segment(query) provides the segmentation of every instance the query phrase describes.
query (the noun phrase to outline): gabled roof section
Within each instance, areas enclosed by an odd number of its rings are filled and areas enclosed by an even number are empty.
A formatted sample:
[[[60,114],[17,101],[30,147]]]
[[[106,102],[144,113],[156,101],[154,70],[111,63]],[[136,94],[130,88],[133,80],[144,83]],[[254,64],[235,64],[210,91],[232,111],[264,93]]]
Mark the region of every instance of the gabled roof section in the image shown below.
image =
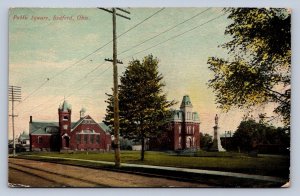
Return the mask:
[[[80,119],[76,122],[71,124],[71,129],[74,129],[80,124],[82,123],[83,119],[84,119],[88,116],[84,116],[86,117]],[[73,130],[71,130],[71,131],[72,131]]]
[[[32,132],[30,133],[33,135],[42,135],[49,134],[49,132],[48,134],[44,128],[40,128],[36,130],[35,130]]]
[[[99,122],[99,125],[103,131],[104,131],[109,134],[110,134],[111,130],[105,123],[101,122],[100,124]]]
[[[184,95],[182,100],[180,108],[189,107],[193,107],[190,99],[189,95]]]
[[[75,130],[74,129],[85,121],[88,120],[92,122],[94,124],[100,125],[98,123],[88,115],[86,115],[86,116],[78,120],[76,123],[72,124],[72,128],[71,131]]]
[[[29,138],[29,134],[28,134],[24,131],[20,134],[19,139],[20,140],[28,140]]]
[[[45,129],[46,127],[55,126],[53,127],[58,127],[58,122],[40,122],[32,121],[34,122],[30,123],[30,128],[29,133],[33,133],[36,130],[41,129]]]

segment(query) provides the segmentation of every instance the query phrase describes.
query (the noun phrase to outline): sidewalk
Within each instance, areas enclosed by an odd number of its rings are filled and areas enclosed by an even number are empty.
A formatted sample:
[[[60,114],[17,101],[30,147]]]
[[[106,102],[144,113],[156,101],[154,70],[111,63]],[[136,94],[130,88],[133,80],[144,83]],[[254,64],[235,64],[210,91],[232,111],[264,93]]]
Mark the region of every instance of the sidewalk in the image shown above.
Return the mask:
[[[176,171],[190,173],[198,174],[213,175],[218,176],[231,177],[249,179],[266,181],[275,182],[285,183],[286,181],[283,179],[278,177],[268,176],[258,175],[239,173],[231,172],[215,171],[211,170],[193,169],[185,168],[169,167],[163,166],[143,165],[135,164],[121,163],[122,168],[123,167],[128,167],[145,168],[163,170],[172,171]],[[53,159],[57,159],[70,160],[86,162],[95,163],[105,164],[110,165],[114,165],[115,163],[114,162],[102,161],[88,160],[82,159],[66,158],[47,156],[27,155],[25,156],[29,156],[38,157]]]

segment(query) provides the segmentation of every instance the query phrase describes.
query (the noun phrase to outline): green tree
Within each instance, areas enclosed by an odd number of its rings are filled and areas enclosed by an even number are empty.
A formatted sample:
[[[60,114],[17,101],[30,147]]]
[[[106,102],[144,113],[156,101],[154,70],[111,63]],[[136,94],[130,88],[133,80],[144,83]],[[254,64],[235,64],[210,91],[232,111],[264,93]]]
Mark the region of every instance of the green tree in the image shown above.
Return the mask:
[[[291,35],[290,31],[291,25],[291,16],[287,9],[230,8],[224,10],[229,13],[228,18],[233,21],[225,30],[225,34],[233,37],[230,41],[220,46],[228,51],[228,59],[213,57],[208,58],[209,69],[214,72],[214,77],[208,83],[209,87],[213,88],[216,95],[216,101],[219,105],[219,107],[227,111],[233,107],[242,108],[252,108],[257,105],[272,102],[277,104],[273,111],[281,116],[286,126],[290,126],[290,95],[291,91],[290,87],[291,69]]]
[[[165,92],[163,94],[163,88],[165,85],[163,82],[163,76],[158,71],[158,65],[159,61],[151,55],[144,57],[143,61],[137,60],[132,60],[129,64],[120,80],[121,82],[119,86],[119,99],[120,121],[120,133],[123,137],[141,141],[142,146],[141,155],[141,160],[144,160],[145,142],[147,138],[154,138],[162,131],[167,130],[168,122],[172,114],[170,107],[174,105],[175,101],[167,101]],[[108,125],[113,126],[113,100],[111,95],[108,95],[107,104],[108,102],[107,113],[105,119],[105,121]]]
[[[212,141],[212,136],[206,133],[204,135],[201,131],[200,134],[200,148],[203,150],[207,150],[211,147],[213,140]]]
[[[262,145],[280,145],[280,146],[285,148],[289,147],[290,143],[289,137],[290,139],[289,133],[286,128],[277,127],[279,128],[277,128],[269,125],[265,123],[259,123],[252,119],[248,119],[241,122],[233,136],[233,144],[236,148],[237,149],[248,152],[257,149],[257,146]]]

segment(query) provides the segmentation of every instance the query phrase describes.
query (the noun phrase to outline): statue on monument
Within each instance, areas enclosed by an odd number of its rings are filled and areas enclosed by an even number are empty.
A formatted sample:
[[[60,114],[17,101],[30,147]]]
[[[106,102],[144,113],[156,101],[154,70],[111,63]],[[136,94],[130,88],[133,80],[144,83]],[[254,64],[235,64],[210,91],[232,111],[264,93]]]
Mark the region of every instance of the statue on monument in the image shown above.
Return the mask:
[[[218,127],[218,124],[219,118],[217,114],[215,116],[215,126],[213,127],[214,131],[214,135],[212,148],[209,150],[214,151],[219,151],[217,152],[227,151],[222,147],[221,142],[221,141],[219,133],[219,128],[221,127]]]
[[[215,120],[215,125],[218,126],[218,119],[219,119],[217,114],[216,113]]]

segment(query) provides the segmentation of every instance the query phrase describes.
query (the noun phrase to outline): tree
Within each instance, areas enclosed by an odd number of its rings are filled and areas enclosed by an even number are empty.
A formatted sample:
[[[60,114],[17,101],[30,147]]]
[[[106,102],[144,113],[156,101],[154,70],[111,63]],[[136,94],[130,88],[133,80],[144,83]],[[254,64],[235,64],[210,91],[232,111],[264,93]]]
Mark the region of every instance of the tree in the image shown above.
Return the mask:
[[[277,145],[282,147],[280,148],[285,148],[289,147],[290,143],[289,137],[289,132],[287,132],[287,129],[279,127],[278,128],[271,126],[266,123],[261,123],[256,121],[252,119],[248,119],[241,122],[233,136],[233,145],[237,148],[235,149],[239,149],[243,151],[249,152],[253,150],[257,150],[257,147],[261,145],[270,145],[268,146]]]
[[[225,34],[233,37],[230,41],[220,46],[228,51],[228,59],[213,57],[208,58],[209,69],[214,72],[214,77],[208,83],[209,87],[213,88],[216,95],[216,101],[223,110],[227,111],[233,107],[242,108],[252,108],[258,105],[273,102],[278,105],[274,108],[274,112],[281,116],[286,126],[289,127],[290,123],[290,99],[291,91],[290,87],[291,69],[291,36],[290,32],[291,22],[291,16],[287,9],[228,8],[224,10],[229,13],[228,18],[234,22],[226,27]]]
[[[162,131],[167,130],[168,122],[172,114],[170,107],[174,105],[175,101],[167,101],[166,96],[163,92],[163,88],[165,85],[163,82],[163,76],[158,71],[158,65],[159,61],[151,55],[144,57],[143,61],[137,60],[132,60],[129,64],[120,80],[119,91],[120,124],[120,134],[125,138],[133,139],[141,141],[142,146],[141,155],[141,160],[144,160],[145,142],[147,138],[155,137]],[[108,125],[113,126],[113,100],[111,95],[108,95],[107,104],[108,102],[107,113],[105,119],[105,121]]]
[[[201,131],[200,134],[200,148],[203,150],[208,150],[211,146],[213,142],[212,137],[212,136],[206,133],[204,135]]]

